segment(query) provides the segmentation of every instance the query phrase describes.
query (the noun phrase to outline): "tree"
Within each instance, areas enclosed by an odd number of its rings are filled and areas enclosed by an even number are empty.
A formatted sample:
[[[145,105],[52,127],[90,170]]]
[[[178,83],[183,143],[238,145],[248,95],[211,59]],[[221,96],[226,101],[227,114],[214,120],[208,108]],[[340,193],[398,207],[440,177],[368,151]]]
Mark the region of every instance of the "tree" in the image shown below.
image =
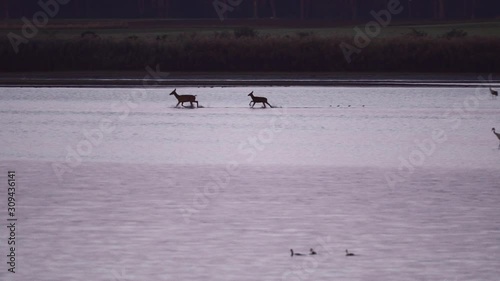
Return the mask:
[[[0,6],[1,10],[0,19],[8,19],[9,17],[9,0],[0,0]]]
[[[311,4],[311,0],[300,0],[300,17],[302,20],[307,18],[308,17]]]
[[[155,8],[156,12],[156,16],[162,18],[167,18],[169,15],[170,6],[171,2],[170,0],[152,0],[152,5],[154,10]]]
[[[408,12],[408,18],[411,18],[409,19],[413,18],[414,14],[413,16],[413,11],[412,2],[414,1],[408,0],[407,0]]]
[[[432,4],[433,6],[433,15],[434,19],[444,20],[445,18],[445,0],[434,0]]]
[[[476,17],[476,0],[465,0],[463,1],[464,17],[466,18],[475,19]]]
[[[260,7],[265,6],[268,4],[270,5],[272,16],[274,18],[276,18],[275,1],[273,0],[254,0],[253,2],[253,6],[254,12],[253,10],[254,18],[259,18],[259,13]]]
[[[145,4],[145,0],[137,0],[138,13],[140,17],[144,16],[146,3]]]
[[[73,0],[75,2],[73,3],[74,15],[77,17],[84,18],[89,17],[89,0]]]
[[[437,1],[439,2],[439,19],[444,20],[445,18],[445,0],[441,0]]]
[[[275,4],[275,0],[269,0],[272,12],[272,17],[275,18],[276,18],[276,11]]]
[[[357,14],[358,6],[357,0],[348,0],[348,4],[350,8],[351,12],[351,18],[352,20],[356,20],[357,18]]]

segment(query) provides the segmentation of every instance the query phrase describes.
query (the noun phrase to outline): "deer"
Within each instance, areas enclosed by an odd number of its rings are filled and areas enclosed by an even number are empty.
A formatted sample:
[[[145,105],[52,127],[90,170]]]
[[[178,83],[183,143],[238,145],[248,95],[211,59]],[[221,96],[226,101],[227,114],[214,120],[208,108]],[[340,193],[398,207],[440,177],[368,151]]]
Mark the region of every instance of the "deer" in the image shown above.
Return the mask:
[[[196,101],[196,96],[194,95],[179,95],[176,93],[176,89],[173,89],[175,90],[171,92],[170,95],[174,95],[177,98],[178,102],[176,106],[174,107],[178,107],[180,103],[183,107],[185,102],[190,102],[191,107],[194,108],[193,103],[196,103],[198,109],[198,106],[199,108],[198,101]]]
[[[495,128],[492,128],[492,132],[496,135],[500,142],[500,133],[497,133],[495,130]],[[500,148],[500,143],[499,146]]]
[[[272,109],[272,106],[268,103],[267,98],[263,97],[258,97],[253,95],[253,91],[247,96],[250,96],[252,99],[253,100],[249,103],[249,107],[251,105],[252,109],[256,103],[262,103],[264,108],[266,108],[266,104],[269,105]]]
[[[490,87],[489,90],[490,88],[490,92],[492,96],[492,98],[494,98],[498,97],[498,91],[494,90]]]

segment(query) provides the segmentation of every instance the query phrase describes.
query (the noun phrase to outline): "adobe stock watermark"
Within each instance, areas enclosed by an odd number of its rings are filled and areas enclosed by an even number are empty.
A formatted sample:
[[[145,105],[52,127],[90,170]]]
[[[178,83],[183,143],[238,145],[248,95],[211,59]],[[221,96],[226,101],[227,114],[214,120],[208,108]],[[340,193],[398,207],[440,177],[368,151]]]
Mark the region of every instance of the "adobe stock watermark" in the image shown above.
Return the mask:
[[[114,278],[110,280],[112,281],[132,281],[137,280],[137,276],[134,275],[122,269],[119,271],[112,271],[111,274],[113,277]]]
[[[242,0],[214,0],[212,4],[218,16],[221,21],[224,21],[225,17],[225,13],[234,11],[234,9],[240,5],[244,1]]]
[[[452,108],[446,110],[442,117],[446,126],[444,129],[437,129],[433,130],[430,136],[424,139],[414,141],[415,146],[406,157],[398,156],[399,164],[396,171],[385,173],[385,179],[388,187],[393,188],[397,185],[403,183],[419,168],[423,166],[436,151],[441,146],[448,140],[448,133],[459,129],[462,125],[462,121],[467,115],[477,111],[480,102],[488,99],[489,93],[484,91],[492,81],[492,74],[490,74],[486,80],[482,75],[477,78],[481,81],[481,85],[475,88],[474,94],[468,96],[460,103],[454,104]]]
[[[347,62],[350,63],[352,62],[352,56],[355,54],[359,54],[365,48],[371,44],[373,38],[377,37],[380,33],[383,27],[387,27],[390,23],[392,19],[393,15],[400,14],[404,9],[399,0],[389,0],[387,5],[387,9],[376,12],[373,9],[370,13],[374,20],[369,22],[365,25],[364,32],[359,27],[355,27],[354,30],[356,33],[352,44],[347,43],[343,42],[339,45]]]
[[[120,114],[115,118],[104,118],[100,119],[97,128],[91,130],[83,129],[82,134],[82,138],[75,146],[66,146],[66,155],[63,162],[54,162],[51,166],[57,178],[62,182],[64,174],[71,172],[76,168],[80,166],[86,157],[92,155],[94,148],[102,144],[106,137],[115,131],[118,123],[126,119],[130,115],[131,111],[135,109],[147,98],[148,94],[145,87],[157,84],[160,79],[170,74],[162,73],[157,65],[156,70],[146,66],[147,75],[142,80],[143,88],[133,90],[132,93],[126,96],[119,102],[112,103],[110,107],[111,112]]]
[[[196,189],[191,203],[189,207],[180,210],[185,223],[189,224],[193,216],[206,209],[209,205],[211,200],[228,188],[232,178],[239,175],[240,171],[240,162],[234,160],[228,162],[223,171],[215,172],[210,175],[211,179],[204,187]],[[275,114],[268,123],[268,127],[261,129],[257,134],[240,143],[238,147],[238,154],[244,156],[244,164],[249,164],[253,162],[258,153],[263,151],[267,145],[273,142],[277,134],[281,133],[285,128],[289,126],[291,122],[286,107],[273,112]]]
[[[19,45],[28,43],[30,39],[34,38],[38,33],[40,29],[45,27],[48,23],[50,19],[55,17],[59,12],[62,5],[66,5],[72,0],[39,0],[38,4],[41,9],[33,14],[31,22],[27,17],[22,17],[23,26],[20,34],[18,34],[10,31],[7,35],[10,43],[16,54],[19,54]]]
[[[139,263],[138,267],[134,267],[132,268],[128,265],[120,257],[108,263],[102,265],[98,267],[93,268],[93,275],[103,279],[99,280],[114,281],[128,281],[141,280],[134,272],[138,272],[141,270],[141,266]],[[95,276],[94,278],[87,278],[95,281]],[[145,258],[140,254],[139,254],[140,258]]]

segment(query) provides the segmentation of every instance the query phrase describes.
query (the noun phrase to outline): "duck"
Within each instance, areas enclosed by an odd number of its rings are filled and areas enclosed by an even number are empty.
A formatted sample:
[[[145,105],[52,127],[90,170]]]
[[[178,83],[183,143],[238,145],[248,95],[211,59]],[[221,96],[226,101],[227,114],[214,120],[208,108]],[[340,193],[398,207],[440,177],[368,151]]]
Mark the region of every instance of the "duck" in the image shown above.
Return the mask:
[[[312,247],[310,250],[310,255],[316,255],[317,254]]]
[[[346,256],[355,256],[355,254],[353,253],[349,253],[347,249],[346,250]]]
[[[298,256],[304,256],[304,254],[298,253],[294,253],[293,249],[290,249],[291,253],[291,257],[295,256],[293,255]]]

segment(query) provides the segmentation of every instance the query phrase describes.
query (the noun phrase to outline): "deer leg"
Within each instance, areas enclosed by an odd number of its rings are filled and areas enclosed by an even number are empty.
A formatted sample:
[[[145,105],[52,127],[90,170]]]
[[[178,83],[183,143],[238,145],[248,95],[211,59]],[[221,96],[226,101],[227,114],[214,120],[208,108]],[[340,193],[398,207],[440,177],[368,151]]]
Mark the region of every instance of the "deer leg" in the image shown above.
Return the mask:
[[[176,107],[180,106],[178,105],[182,103],[180,102],[179,101],[175,107]]]
[[[266,108],[266,103],[264,102],[262,102],[263,106],[263,108]]]
[[[252,103],[252,100],[249,104],[250,107]]]
[[[199,106],[198,101],[194,101],[195,104],[196,102],[197,108],[199,108]]]
[[[254,101],[251,107],[253,108],[255,104],[255,103]],[[252,103],[252,102],[251,101],[251,103]]]
[[[273,108],[272,105],[270,105],[267,101],[266,103],[268,106],[269,104],[269,107]]]

